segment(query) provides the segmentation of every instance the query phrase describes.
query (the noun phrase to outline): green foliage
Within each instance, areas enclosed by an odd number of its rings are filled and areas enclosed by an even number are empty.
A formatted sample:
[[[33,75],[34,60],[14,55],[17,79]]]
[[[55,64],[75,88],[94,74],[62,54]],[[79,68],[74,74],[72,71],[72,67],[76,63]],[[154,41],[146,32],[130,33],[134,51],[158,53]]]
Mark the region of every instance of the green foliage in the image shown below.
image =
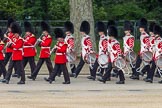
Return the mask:
[[[18,20],[28,19],[28,18],[32,20],[43,20],[41,19],[48,20],[69,20],[70,12],[69,7],[69,0],[1,0],[0,7],[0,13],[1,15],[0,20],[9,19],[7,18],[11,16]],[[142,17],[145,17],[151,20],[154,19],[159,20],[157,19],[162,19],[161,13],[162,11],[162,2],[159,1],[161,0],[93,0],[93,11],[95,20],[106,20],[110,19],[121,20],[129,19],[127,20],[136,20]]]

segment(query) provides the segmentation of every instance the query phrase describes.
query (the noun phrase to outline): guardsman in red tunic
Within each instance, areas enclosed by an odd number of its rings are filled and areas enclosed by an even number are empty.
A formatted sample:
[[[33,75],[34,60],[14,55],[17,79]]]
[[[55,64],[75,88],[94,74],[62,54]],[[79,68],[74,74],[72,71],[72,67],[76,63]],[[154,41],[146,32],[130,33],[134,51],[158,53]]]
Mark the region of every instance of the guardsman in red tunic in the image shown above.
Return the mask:
[[[4,44],[3,39],[3,34],[1,28],[0,31],[0,74],[3,74],[3,77],[5,80],[6,70],[4,62],[4,56],[5,56],[3,51],[4,49],[5,42]]]
[[[24,52],[23,55],[23,61],[24,69],[26,65],[29,61],[31,72],[32,74],[36,66],[34,58],[36,55],[36,49],[34,45],[35,45],[36,39],[35,34],[34,36],[34,31],[31,24],[29,22],[25,21],[24,23],[25,33],[26,31],[24,39],[23,52]]]
[[[47,78],[44,79],[50,83],[52,83],[52,81],[54,81],[57,74],[60,70],[60,68],[63,72],[65,82],[62,83],[65,84],[70,84],[70,79],[68,71],[66,65],[67,60],[66,55],[66,53],[68,45],[64,42],[64,37],[65,39],[62,29],[58,28],[57,27],[54,31],[55,35],[56,40],[57,38],[57,43],[54,48],[54,50],[56,55],[54,61],[55,65],[53,70],[48,80]]]
[[[41,67],[45,60],[46,64],[47,68],[48,68],[49,74],[50,76],[50,72],[51,73],[53,69],[51,60],[50,59],[50,47],[52,43],[52,38],[49,33],[50,33],[50,26],[44,21],[41,22],[41,26],[43,33],[42,32],[43,36],[43,38],[42,36],[40,40],[40,37],[37,42],[39,42],[38,44],[40,47],[41,48],[40,53],[39,59],[37,63],[36,68],[35,67],[33,74],[32,72],[31,76],[28,76],[29,79],[31,79],[35,80]]]
[[[74,27],[72,22],[68,21],[66,21],[64,25],[64,29],[65,35],[66,35],[64,40],[67,45],[68,45],[67,50],[66,52],[67,56],[66,55],[69,65],[70,63],[71,72],[70,76],[73,77],[73,74],[76,68],[74,61],[70,61],[70,59],[71,59],[68,55],[71,55],[69,54],[75,51],[74,48],[75,43],[74,42],[74,36],[73,35],[74,31]]]
[[[11,30],[10,26],[12,22],[15,22],[13,18],[9,18],[7,24],[7,30],[5,34],[4,35],[4,39],[3,40],[6,44],[4,48],[5,52],[4,65],[6,66],[11,57],[13,49],[9,47],[8,48],[8,44],[11,40],[12,42],[12,38],[14,34],[11,32]],[[14,67],[14,69],[15,73],[11,76],[15,77],[19,77],[19,76],[16,70],[16,67]]]
[[[105,36],[106,32],[106,28],[104,23],[100,21],[96,23],[98,24],[96,25],[97,29],[97,33],[98,33],[100,37],[99,43],[98,47],[99,45],[99,50],[96,61],[95,62],[91,71],[91,76],[86,77],[89,79],[95,80],[96,78],[96,72],[99,66],[102,65],[102,64],[99,65],[98,60],[98,56],[102,55],[103,54],[108,56],[107,49],[107,37]],[[105,71],[107,67],[107,65],[104,66],[99,68],[103,68]]]
[[[88,35],[90,31],[90,25],[88,21],[84,21],[81,23],[80,32],[83,37],[82,38],[81,44],[82,46],[81,58],[80,56],[80,61],[74,73],[73,74],[76,79],[79,74],[85,63],[84,59],[87,53],[88,54],[92,52],[94,52],[92,48],[92,43],[89,35]]]
[[[147,31],[147,20],[144,18],[142,18],[140,19],[139,30],[141,34],[140,38],[141,46],[140,50],[138,54],[137,59],[135,66],[135,68],[133,70],[132,77],[129,78],[134,79],[135,79],[139,80],[139,76],[141,72],[137,72],[137,69],[139,69],[142,62],[141,56],[145,51],[149,51],[151,46],[150,45],[150,41],[149,36],[146,31]],[[142,72],[147,71],[148,74],[150,70],[150,65],[146,65],[142,70]]]
[[[21,78],[19,82],[16,84],[25,84],[25,74],[22,61],[23,59],[23,40],[20,36],[21,32],[21,29],[18,23],[14,22],[12,23],[11,24],[11,31],[14,35],[12,41],[13,42],[9,42],[8,46],[13,49],[12,55],[11,58],[8,68],[8,69],[5,79],[7,80],[2,81],[7,84],[9,83],[12,72],[13,67],[16,66],[18,73],[20,73]]]
[[[109,26],[108,29],[108,33],[109,37],[108,42],[108,46],[109,60],[107,72],[102,76],[104,77],[97,79],[100,81],[104,83],[106,83],[107,77],[108,79],[111,71],[112,71],[113,65],[113,64],[117,58],[122,56],[122,51],[120,47],[120,44],[116,39],[118,35],[117,28],[114,26]],[[117,84],[123,84],[125,83],[125,79],[123,71],[120,69],[116,70],[118,71],[119,78],[120,80],[115,83]]]

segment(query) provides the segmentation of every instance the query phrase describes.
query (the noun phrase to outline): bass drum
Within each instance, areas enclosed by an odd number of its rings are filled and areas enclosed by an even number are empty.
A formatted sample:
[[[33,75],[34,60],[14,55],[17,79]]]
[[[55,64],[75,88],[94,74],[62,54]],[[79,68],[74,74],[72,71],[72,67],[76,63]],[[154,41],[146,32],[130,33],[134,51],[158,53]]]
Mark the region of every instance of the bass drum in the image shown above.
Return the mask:
[[[86,54],[84,57],[84,62],[88,64],[94,64],[96,60],[96,53],[89,53],[91,54]]]
[[[107,67],[108,65],[109,60],[108,59],[108,55],[104,54],[102,54],[98,56],[98,63],[100,66],[101,67]]]
[[[75,62],[76,58],[76,52],[73,51],[69,53],[66,53],[66,56],[69,63],[71,63]]]
[[[115,59],[114,64],[115,68],[122,69],[124,69],[126,67],[126,63],[124,59],[121,57],[117,57],[119,58]]]
[[[148,63],[152,60],[153,56],[152,52],[148,51],[144,51],[146,52],[143,52],[141,56],[143,61],[147,62]]]

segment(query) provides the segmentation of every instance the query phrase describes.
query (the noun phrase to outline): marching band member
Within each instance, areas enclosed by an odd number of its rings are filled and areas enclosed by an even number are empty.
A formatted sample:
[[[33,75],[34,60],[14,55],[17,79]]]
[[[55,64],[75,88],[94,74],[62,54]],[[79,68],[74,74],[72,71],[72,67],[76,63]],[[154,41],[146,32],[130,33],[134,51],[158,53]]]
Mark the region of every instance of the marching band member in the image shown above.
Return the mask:
[[[143,79],[147,82],[151,82],[152,83],[153,82],[153,78],[156,67],[155,61],[154,57],[156,49],[155,51],[155,35],[153,31],[153,29],[156,24],[155,22],[151,22],[149,26],[150,42],[150,47],[151,45],[150,49],[153,54],[153,58],[151,62],[151,65],[149,73],[147,73],[147,77]]]
[[[25,21],[24,23],[25,33],[24,41],[23,50],[24,54],[23,55],[23,61],[24,69],[27,64],[29,61],[31,72],[32,74],[36,66],[34,58],[36,55],[36,49],[34,45],[35,45],[36,39],[35,34],[34,36],[34,31],[31,24],[29,22]]]
[[[100,21],[97,23],[97,31],[100,37],[99,44],[99,51],[97,57],[98,58],[98,56],[102,55],[100,54],[104,54],[108,55],[107,52],[107,37],[105,36],[106,32],[106,28],[104,23]],[[91,76],[86,77],[89,79],[95,80],[96,76],[96,72],[99,66],[98,60],[97,58],[96,60],[91,71],[92,71],[91,74],[92,72]],[[107,66],[104,68],[103,66],[104,71],[105,70]],[[100,68],[102,68],[101,66]]]
[[[80,28],[80,32],[82,36],[83,36],[81,41],[82,49],[80,60],[80,61],[76,69],[73,74],[76,79],[79,74],[85,63],[84,59],[87,53],[88,54],[95,51],[92,50],[92,43],[89,35],[88,35],[90,31],[90,26],[89,22],[85,21],[84,20],[81,24]]]
[[[107,71],[102,78],[98,79],[100,81],[104,83],[106,83],[106,81],[109,76],[110,72],[111,72],[113,67],[112,66],[116,59],[122,55],[122,52],[120,48],[120,44],[116,39],[118,35],[117,28],[114,26],[109,26],[108,31],[109,38],[108,41],[108,53],[110,54],[109,58],[108,69]],[[117,84],[124,84],[125,82],[125,78],[122,70],[120,69],[118,70],[119,78],[120,80],[115,83]]]
[[[4,62],[4,54],[3,49],[4,51],[4,45],[5,43],[3,41],[3,34],[1,28],[0,30],[0,74],[3,74],[3,79],[5,79],[6,71],[5,65]]]
[[[7,45],[12,39],[14,34],[11,32],[11,30],[10,26],[12,22],[15,22],[13,18],[9,18],[7,24],[7,30],[5,34],[4,35],[4,39],[3,40],[6,44],[6,46],[4,48],[5,52],[4,65],[6,66],[10,59],[12,54],[12,50],[13,52],[12,48],[8,47],[8,45]],[[14,69],[15,73],[11,76],[14,77],[19,77],[19,76],[16,70],[16,67],[14,67]]]
[[[50,75],[53,69],[51,60],[50,59],[50,47],[52,43],[52,38],[49,33],[50,33],[50,26],[44,21],[41,22],[41,26],[43,33],[42,31],[43,37],[40,38],[42,39],[38,39],[39,43],[38,41],[38,46],[41,48],[38,62],[37,63],[36,67],[31,75],[32,76],[28,76],[29,79],[35,80],[38,74],[41,67],[45,60],[46,64],[47,68],[48,68],[49,74]]]
[[[65,35],[66,35],[64,40],[67,45],[68,45],[66,53],[69,53],[74,52],[74,44],[75,46],[74,40],[74,36],[73,35],[74,31],[74,27],[72,22],[68,21],[66,21],[64,25],[64,29]],[[71,64],[70,61],[68,61],[70,65],[71,71],[71,72],[70,76],[73,77],[73,74],[76,68],[75,63],[72,62]],[[68,60],[68,55],[67,58]]]
[[[23,57],[23,39],[20,37],[21,33],[21,28],[18,23],[14,22],[12,23],[11,24],[11,32],[14,34],[12,38],[12,41],[9,42],[8,47],[12,48],[13,50],[11,57],[12,57],[9,64],[7,73],[5,78],[6,79],[1,82],[8,84],[9,84],[10,79],[12,72],[13,67],[16,66],[17,70],[21,77],[20,81],[16,84],[25,84],[25,74],[22,61]]]
[[[130,21],[125,21],[124,24],[124,30],[125,36],[123,38],[123,46],[124,58],[128,53],[129,55],[129,52],[133,51],[135,38],[134,37],[131,33],[133,32],[133,27]],[[135,64],[132,63],[132,61],[130,61],[130,65],[132,69],[132,72]]]
[[[46,78],[44,79],[50,83],[52,83],[52,81],[55,81],[55,78],[57,74],[60,70],[60,68],[63,72],[65,82],[62,83],[65,84],[70,84],[70,79],[68,71],[66,65],[67,60],[66,55],[66,53],[68,45],[65,41],[64,43],[64,37],[65,39],[62,29],[58,28],[57,27],[54,31],[55,35],[56,40],[57,38],[57,43],[54,48],[56,55],[54,61],[55,65],[53,70],[48,79]]]
[[[103,76],[104,72],[105,69],[100,67],[98,68],[98,72],[95,74],[99,76]],[[109,20],[107,23],[107,29],[108,27],[114,25],[112,26],[116,26],[116,25],[114,20]],[[112,77],[114,74],[116,77],[116,72],[115,74],[113,69]],[[110,76],[109,78],[106,80],[110,80]],[[110,36],[106,37],[109,38],[109,37]],[[111,72],[110,75],[111,77]],[[107,34],[107,33],[106,32],[106,34]]]
[[[129,78],[134,79],[140,80],[139,79],[139,72],[137,72],[137,69],[139,69],[142,62],[141,56],[145,51],[149,51],[150,49],[149,50],[150,44],[149,35],[148,35],[146,31],[147,31],[147,20],[145,18],[141,18],[140,21],[139,26],[139,30],[141,34],[140,38],[141,46],[140,50],[138,54],[137,59],[135,66],[135,68],[133,70],[132,76]],[[142,70],[142,71],[146,70],[149,74],[150,68],[149,64],[145,66]]]
[[[155,45],[155,49],[154,58],[153,57],[154,61],[152,64],[151,71],[155,71],[155,68],[157,68],[155,67],[160,68],[156,66],[155,62],[158,60],[158,56],[159,58],[162,54],[162,29],[159,25],[155,25],[153,28],[153,32],[155,36],[155,42],[154,40]],[[152,74],[150,78],[154,79],[153,78],[154,72],[152,72]],[[162,80],[158,82],[158,83],[162,84]],[[162,70],[157,69],[157,71],[161,71]]]

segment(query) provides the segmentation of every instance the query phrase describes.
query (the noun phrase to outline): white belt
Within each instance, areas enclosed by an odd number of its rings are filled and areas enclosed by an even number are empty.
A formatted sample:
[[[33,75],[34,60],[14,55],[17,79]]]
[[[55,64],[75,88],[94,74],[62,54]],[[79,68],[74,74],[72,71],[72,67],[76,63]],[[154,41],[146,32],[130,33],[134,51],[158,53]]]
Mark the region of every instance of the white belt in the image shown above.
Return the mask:
[[[33,48],[35,46],[23,46],[23,48]]]
[[[22,48],[16,49],[17,48],[13,48],[13,50],[24,50]]]
[[[50,49],[50,47],[40,47],[43,49]]]
[[[65,53],[56,53],[56,55],[65,55]]]

